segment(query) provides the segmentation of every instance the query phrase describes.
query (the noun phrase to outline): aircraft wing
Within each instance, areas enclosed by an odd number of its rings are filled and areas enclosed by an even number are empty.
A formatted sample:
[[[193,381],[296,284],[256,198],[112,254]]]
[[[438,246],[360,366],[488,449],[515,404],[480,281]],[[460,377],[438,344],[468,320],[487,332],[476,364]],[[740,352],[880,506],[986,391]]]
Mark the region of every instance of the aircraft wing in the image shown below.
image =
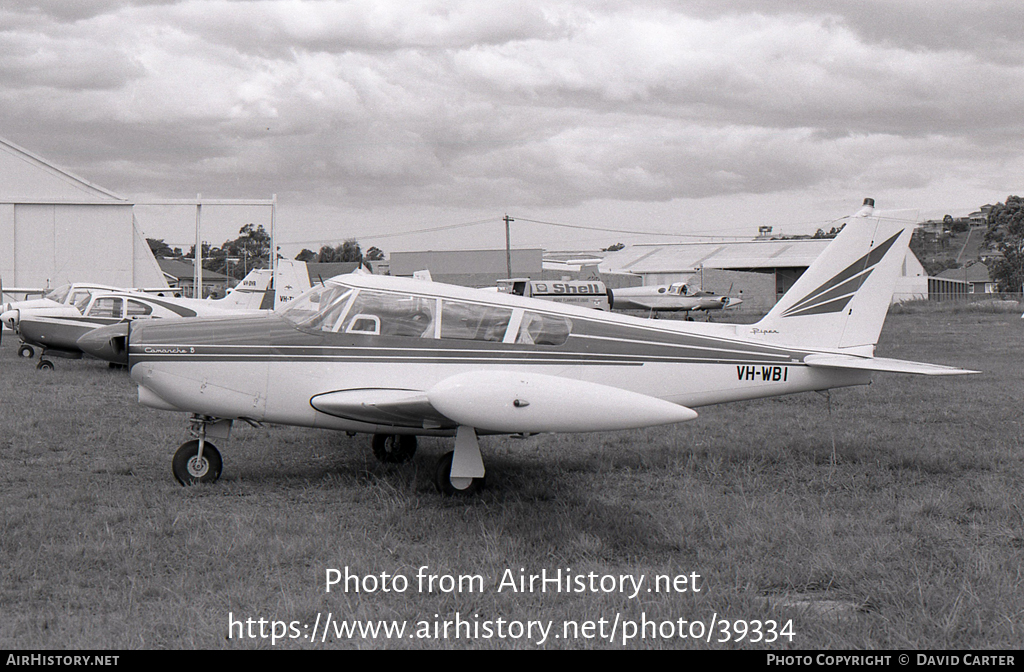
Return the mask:
[[[976,371],[947,366],[885,358],[861,357],[838,354],[812,354],[804,357],[804,363],[812,367],[849,369],[927,375],[955,375],[980,373]]]
[[[501,433],[577,432],[627,429],[687,421],[698,417],[694,410],[661,399],[596,383],[542,374],[499,371],[464,372],[442,380],[426,391],[390,389],[348,389],[318,395],[311,400],[312,407],[327,414],[377,424],[430,428],[472,427],[478,430]]]
[[[653,310],[659,307],[655,302],[645,297],[635,296],[631,296],[629,297],[624,297],[619,301],[622,303],[626,303],[631,304],[625,307],[636,309],[634,307],[649,310]]]

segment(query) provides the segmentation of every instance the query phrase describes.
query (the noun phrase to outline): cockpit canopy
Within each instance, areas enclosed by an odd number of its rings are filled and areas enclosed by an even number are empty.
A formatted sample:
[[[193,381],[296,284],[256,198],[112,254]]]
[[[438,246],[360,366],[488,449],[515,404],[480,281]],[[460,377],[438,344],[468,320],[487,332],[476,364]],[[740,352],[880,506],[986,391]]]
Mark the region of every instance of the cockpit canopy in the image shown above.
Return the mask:
[[[571,321],[564,316],[474,301],[371,288],[359,288],[333,282],[327,285],[315,287],[296,299],[279,314],[302,330],[347,334],[438,339],[455,339],[524,344],[561,345],[567,340],[571,329]]]

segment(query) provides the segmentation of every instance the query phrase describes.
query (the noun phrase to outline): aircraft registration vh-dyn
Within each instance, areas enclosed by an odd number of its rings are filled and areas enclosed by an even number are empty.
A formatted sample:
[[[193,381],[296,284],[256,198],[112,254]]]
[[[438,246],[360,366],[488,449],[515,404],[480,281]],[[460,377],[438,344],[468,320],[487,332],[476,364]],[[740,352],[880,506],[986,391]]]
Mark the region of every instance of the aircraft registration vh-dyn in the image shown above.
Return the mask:
[[[413,457],[417,435],[455,436],[454,450],[438,460],[434,485],[444,494],[475,492],[486,477],[477,435],[617,430],[684,422],[698,417],[693,407],[869,383],[873,371],[939,375],[974,373],[964,369],[873,357],[914,225],[877,216],[868,202],[765,317],[751,326],[653,320],[414,279],[355,274],[336,277],[302,295],[285,310],[257,318],[164,320],[130,323],[127,333],[108,326],[81,337],[80,347],[98,356],[127,347],[130,375],[139,387],[139,402],[153,408],[190,413],[192,438],[173,457],[173,472],[181,483],[212,482],[221,474],[222,458],[209,439],[226,438],[233,420],[277,423],[373,434],[373,453],[384,462],[401,462]]]

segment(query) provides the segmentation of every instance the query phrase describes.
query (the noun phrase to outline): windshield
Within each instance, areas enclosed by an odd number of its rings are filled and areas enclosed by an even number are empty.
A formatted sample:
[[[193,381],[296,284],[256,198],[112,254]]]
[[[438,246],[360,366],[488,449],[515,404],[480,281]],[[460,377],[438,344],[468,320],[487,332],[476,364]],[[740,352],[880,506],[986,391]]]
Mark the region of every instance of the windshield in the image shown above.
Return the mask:
[[[71,288],[71,284],[66,284],[52,289],[44,293],[42,298],[48,299],[58,303],[64,303]]]
[[[329,286],[318,286],[313,288],[297,298],[281,311],[281,316],[296,325],[311,328],[318,328],[332,317],[336,320],[339,312],[344,308],[347,299],[352,292],[351,288],[334,285]]]

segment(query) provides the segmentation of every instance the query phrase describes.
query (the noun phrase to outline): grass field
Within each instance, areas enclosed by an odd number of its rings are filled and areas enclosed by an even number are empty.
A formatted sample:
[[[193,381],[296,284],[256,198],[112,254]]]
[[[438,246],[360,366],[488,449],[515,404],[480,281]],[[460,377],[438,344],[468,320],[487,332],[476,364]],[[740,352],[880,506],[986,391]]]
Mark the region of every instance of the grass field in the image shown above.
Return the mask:
[[[286,427],[235,427],[231,441],[221,445],[225,473],[215,485],[182,489],[171,477],[170,454],[186,437],[186,416],[141,408],[127,374],[95,361],[56,361],[57,371],[41,372],[16,356],[12,337],[0,349],[0,463],[3,467],[0,530],[0,648],[37,649],[224,648],[582,648],[947,649],[1018,648],[1024,637],[1024,454],[1022,338],[1020,314],[979,311],[947,312],[928,308],[890,315],[877,354],[978,369],[982,375],[932,378],[878,374],[872,386],[833,391],[830,417],[825,397],[812,394],[699,409],[702,417],[686,425],[617,433],[482,439],[489,486],[478,498],[441,498],[431,485],[434,464],[449,442],[424,438],[412,463],[388,467],[373,460],[366,437]],[[565,593],[498,590],[503,575],[558,570],[641,578],[699,574],[698,591]],[[330,618],[408,622],[404,637],[306,637]],[[727,643],[717,624],[710,642],[678,637],[679,628],[695,636],[714,615],[733,621],[791,622],[790,633],[768,645],[734,623]],[[325,591],[326,572],[346,569],[361,576],[401,575],[410,581],[405,592]],[[424,565],[426,574],[483,578],[480,588],[418,590],[416,575]],[[477,626],[436,640],[408,636],[457,617]],[[265,619],[266,639],[241,637],[244,624],[229,631],[229,614],[237,621]],[[516,637],[516,622],[553,623],[543,644],[537,630]],[[567,638],[564,623],[589,621],[596,627]],[[624,642],[629,623],[655,622],[635,638]]]

